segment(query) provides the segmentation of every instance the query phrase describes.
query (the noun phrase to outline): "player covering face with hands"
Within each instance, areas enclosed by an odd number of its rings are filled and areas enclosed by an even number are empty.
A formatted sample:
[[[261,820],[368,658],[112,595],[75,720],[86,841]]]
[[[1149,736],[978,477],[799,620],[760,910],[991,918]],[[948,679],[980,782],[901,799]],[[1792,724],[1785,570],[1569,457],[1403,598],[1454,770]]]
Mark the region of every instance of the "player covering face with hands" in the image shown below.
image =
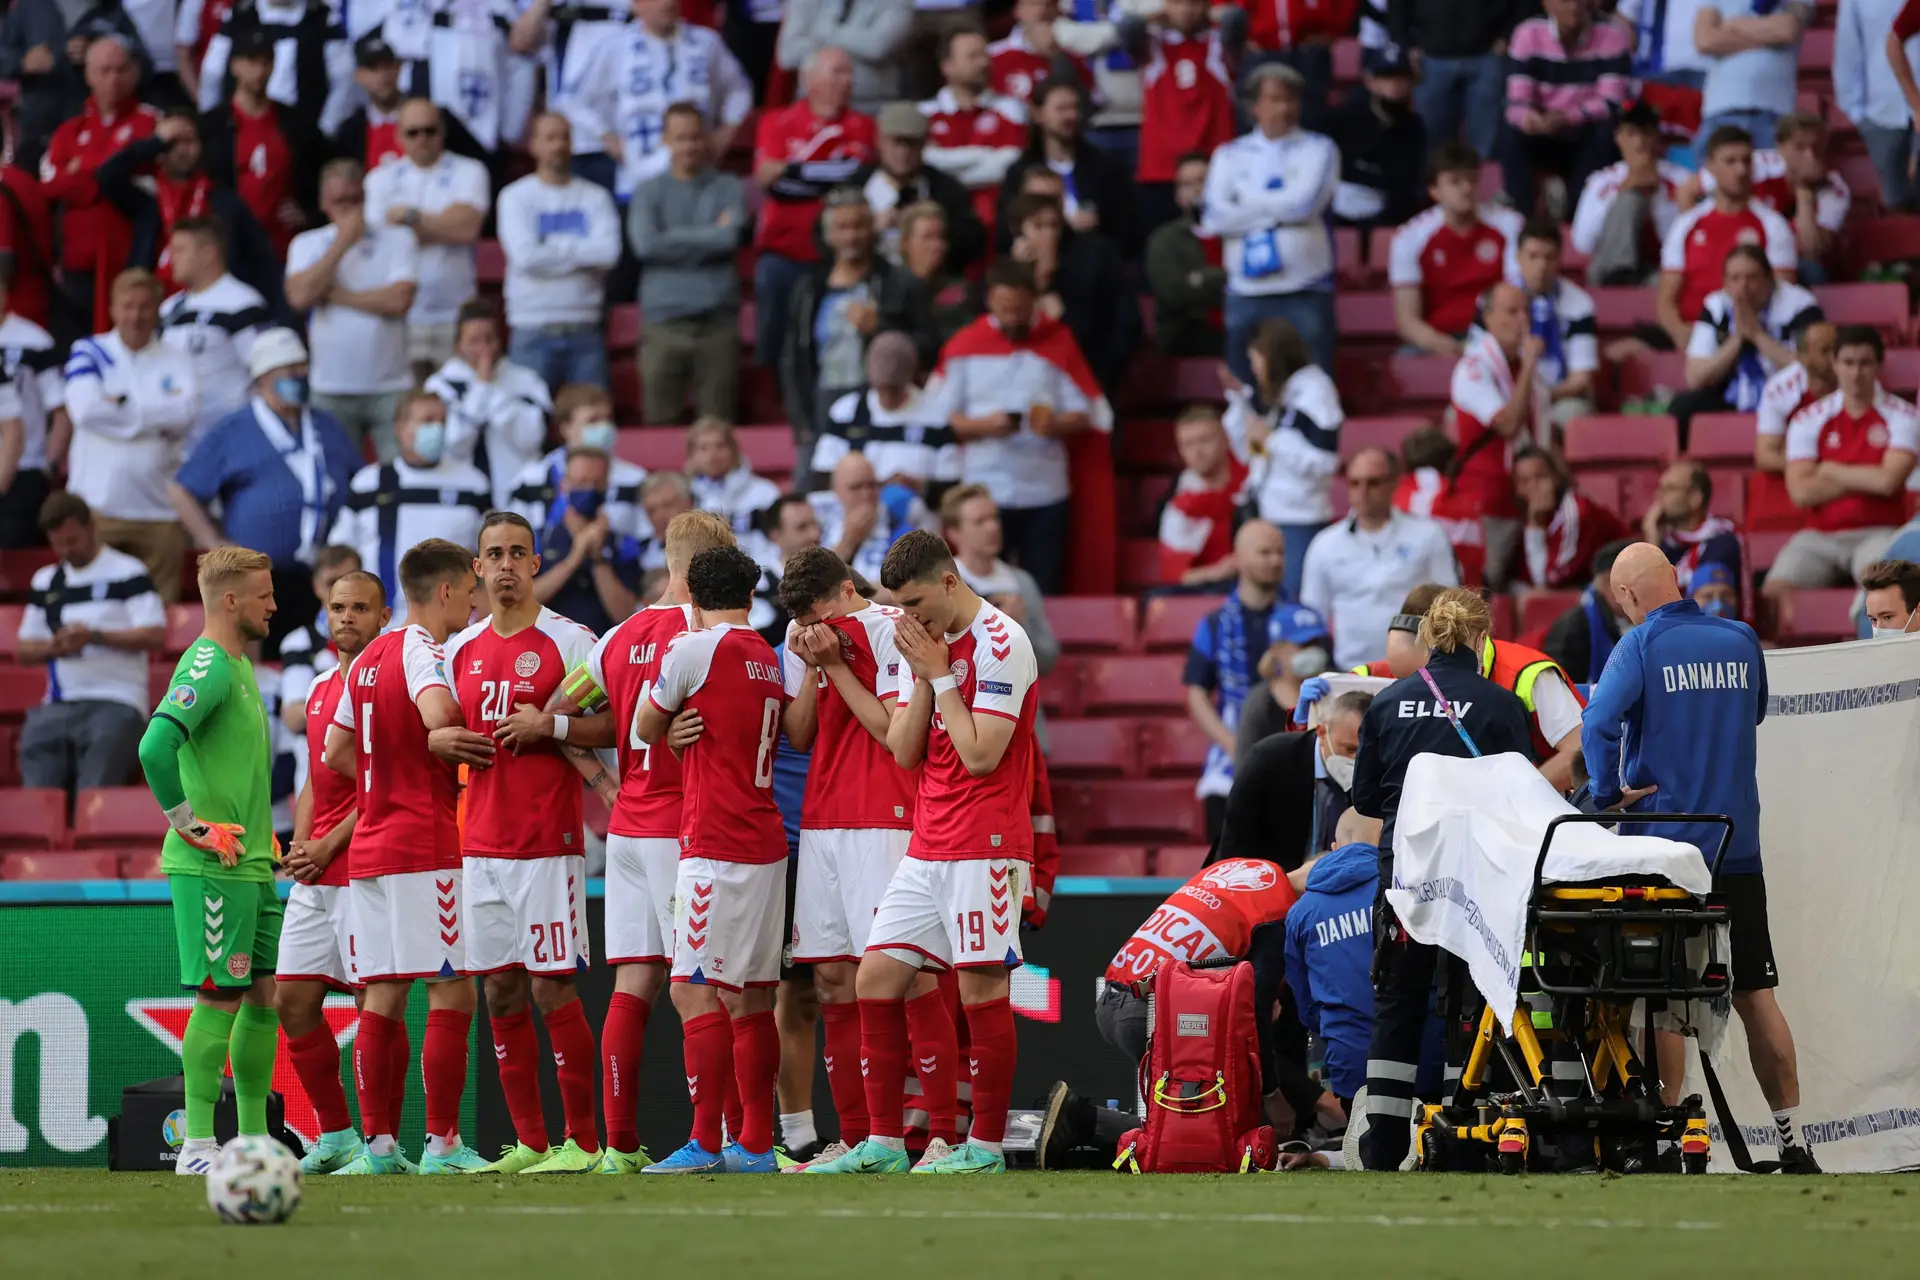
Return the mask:
[[[217,1152],[213,1118],[226,1065],[232,1063],[240,1133],[267,1134],[266,1107],[278,1040],[273,983],[284,911],[272,884],[278,851],[272,823],[270,724],[246,647],[265,638],[275,607],[268,556],[231,545],[209,552],[199,561],[198,578],[207,627],[180,660],[140,742],[139,757],[149,787],[168,820],[161,866],[169,881],[182,987],[196,995],[181,1047],[188,1131],[175,1168],[179,1174],[205,1174]]]

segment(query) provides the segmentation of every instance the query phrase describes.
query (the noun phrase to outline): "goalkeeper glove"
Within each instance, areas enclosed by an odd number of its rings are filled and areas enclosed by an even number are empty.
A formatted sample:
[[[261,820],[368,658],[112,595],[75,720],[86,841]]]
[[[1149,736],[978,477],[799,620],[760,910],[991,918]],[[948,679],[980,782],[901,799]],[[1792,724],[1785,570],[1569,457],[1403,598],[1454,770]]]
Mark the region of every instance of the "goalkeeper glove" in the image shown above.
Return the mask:
[[[204,852],[216,855],[223,866],[230,867],[237,865],[244,851],[240,837],[245,833],[244,825],[231,823],[209,822],[195,818],[187,801],[165,813],[172,829],[189,845]]]

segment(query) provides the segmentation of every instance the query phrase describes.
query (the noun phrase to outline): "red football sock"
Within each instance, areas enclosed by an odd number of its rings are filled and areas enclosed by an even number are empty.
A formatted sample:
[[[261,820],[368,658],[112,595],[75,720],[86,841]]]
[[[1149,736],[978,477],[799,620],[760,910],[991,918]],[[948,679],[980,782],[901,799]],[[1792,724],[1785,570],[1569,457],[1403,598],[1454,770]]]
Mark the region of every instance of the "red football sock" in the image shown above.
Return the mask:
[[[861,1062],[871,1136],[898,1139],[904,1137],[904,1103],[908,1050],[906,1017],[901,1000],[859,1000],[862,1033]]]
[[[447,1139],[458,1134],[460,1105],[467,1071],[472,1014],[468,1012],[446,1009],[429,1010],[422,1055],[422,1067],[425,1086],[428,1136]]]
[[[864,1139],[870,1131],[864,1084],[859,1071],[861,1043],[861,1019],[859,1005],[854,1003],[822,1004],[821,1011],[825,1026],[825,1064],[835,1108],[838,1115],[840,1138],[850,1146]]]
[[[959,1054],[955,1025],[940,991],[934,990],[907,1002],[904,1007],[915,1073],[921,1085],[922,1103],[929,1115],[929,1138],[942,1138],[952,1144],[956,1139],[957,1095]]]
[[[548,1141],[541,1102],[538,1072],[539,1046],[530,1008],[523,1008],[518,1014],[491,1016],[493,1050],[497,1060],[500,1085],[519,1142],[537,1151],[547,1151]]]
[[[351,1128],[340,1068],[340,1048],[330,1027],[323,1021],[313,1031],[296,1039],[288,1038],[288,1051],[297,1076],[315,1108],[321,1130],[327,1134]]]
[[[705,1151],[716,1153],[721,1149],[722,1100],[732,1073],[730,1022],[724,1010],[694,1017],[683,1024],[683,1044],[687,1082],[694,1109],[692,1138]]]
[[[1004,1138],[1017,1056],[1016,1032],[1010,1001],[1006,996],[985,1003],[966,1006],[966,1014],[972,1035],[970,1051],[973,1089],[973,1110],[970,1137],[983,1142],[1000,1143]]]
[[[727,1025],[729,1068],[725,1076],[722,1098],[723,1116],[727,1138],[735,1141],[739,1139],[744,1123],[742,1103],[737,1080],[731,1065],[733,1058],[732,1040],[735,1028],[729,1015]]]
[[[733,1043],[735,1092],[742,1103],[742,1123],[736,1139],[750,1153],[763,1154],[772,1147],[774,1134],[775,1090],[779,1068],[780,1044],[773,1012],[769,1009],[740,1018],[733,1023]]]
[[[399,1020],[399,1034],[390,1042],[387,1081],[389,1091],[388,1110],[395,1137],[402,1122],[409,1079],[414,1065],[409,1032],[404,1020]]]
[[[368,1139],[396,1135],[399,1114],[394,1106],[392,1079],[396,1054],[403,1057],[407,1051],[407,1030],[404,1023],[365,1010],[361,1015],[354,1043],[354,1063],[363,1134]]]
[[[638,1150],[637,1116],[638,1087],[646,1029],[652,1005],[638,996],[617,991],[612,995],[602,1031],[602,1098],[609,1146],[618,1151],[632,1153]]]
[[[567,1135],[586,1151],[591,1152],[599,1150],[594,1103],[594,1068],[596,1053],[593,1034],[580,1001],[576,998],[544,1017],[552,1047],[565,1118]]]

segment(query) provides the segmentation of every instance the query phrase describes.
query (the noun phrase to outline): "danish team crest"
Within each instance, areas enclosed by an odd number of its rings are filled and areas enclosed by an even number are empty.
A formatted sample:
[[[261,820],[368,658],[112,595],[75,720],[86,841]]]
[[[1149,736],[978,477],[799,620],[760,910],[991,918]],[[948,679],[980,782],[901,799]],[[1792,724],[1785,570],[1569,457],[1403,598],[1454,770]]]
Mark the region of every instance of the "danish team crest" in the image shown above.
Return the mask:
[[[1480,261],[1490,263],[1497,257],[1498,247],[1490,240],[1482,240],[1476,247],[1475,253]]]
[[[522,653],[515,659],[514,668],[516,675],[522,678],[531,678],[539,671],[542,661],[540,655],[533,651],[527,651]]]
[[[1277,883],[1279,873],[1274,864],[1256,860],[1236,859],[1217,864],[1206,873],[1200,882],[1204,886],[1224,891],[1255,892],[1270,888]]]
[[[965,685],[970,669],[968,661],[964,659],[955,659],[950,666],[950,675],[959,685]]]

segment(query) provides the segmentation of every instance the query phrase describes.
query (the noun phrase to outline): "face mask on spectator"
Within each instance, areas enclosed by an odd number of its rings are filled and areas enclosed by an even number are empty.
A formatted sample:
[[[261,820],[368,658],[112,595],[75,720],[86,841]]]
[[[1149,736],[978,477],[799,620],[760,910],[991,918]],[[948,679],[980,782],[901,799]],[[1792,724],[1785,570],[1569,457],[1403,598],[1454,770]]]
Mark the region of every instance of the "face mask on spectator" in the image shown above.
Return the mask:
[[[1331,662],[1329,653],[1323,646],[1313,645],[1297,651],[1290,659],[1288,663],[1290,674],[1299,679],[1307,679],[1324,674],[1330,668]]]
[[[595,490],[576,490],[568,493],[567,497],[569,506],[584,519],[591,520],[601,511],[606,495],[602,492]]]
[[[1737,616],[1737,610],[1734,602],[1723,599],[1711,599],[1701,603],[1702,612],[1708,616],[1732,618]]]
[[[617,428],[612,421],[597,421],[580,426],[578,434],[578,447],[601,451],[611,454],[617,441]]]
[[[1886,640],[1900,637],[1911,634],[1907,629],[1912,623],[1914,611],[1910,611],[1908,619],[1899,627],[1884,627],[1876,626],[1872,628],[1872,639],[1877,640]]]
[[[436,464],[443,456],[446,430],[444,422],[427,422],[416,426],[414,437],[413,450],[428,465]]]
[[[273,383],[274,391],[282,399],[293,406],[304,406],[308,404],[310,396],[310,379],[305,376],[289,376],[277,377]]]

